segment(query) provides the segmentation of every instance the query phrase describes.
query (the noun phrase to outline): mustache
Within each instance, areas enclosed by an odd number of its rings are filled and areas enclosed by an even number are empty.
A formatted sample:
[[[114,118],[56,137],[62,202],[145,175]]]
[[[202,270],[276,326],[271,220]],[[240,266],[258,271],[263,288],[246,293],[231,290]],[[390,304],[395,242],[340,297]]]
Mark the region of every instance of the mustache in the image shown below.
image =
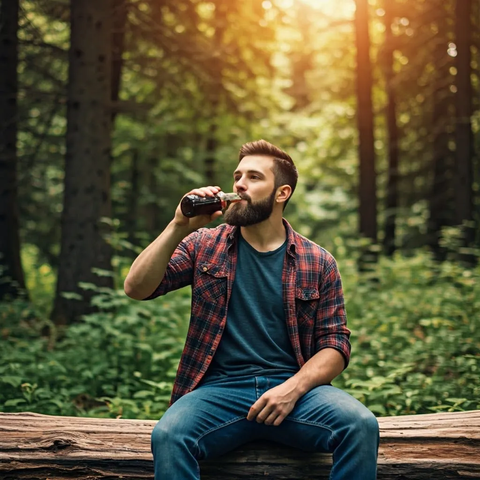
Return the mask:
[[[242,198],[240,199],[245,200],[249,202],[250,204],[251,200],[251,197],[249,195],[245,194],[237,194]]]

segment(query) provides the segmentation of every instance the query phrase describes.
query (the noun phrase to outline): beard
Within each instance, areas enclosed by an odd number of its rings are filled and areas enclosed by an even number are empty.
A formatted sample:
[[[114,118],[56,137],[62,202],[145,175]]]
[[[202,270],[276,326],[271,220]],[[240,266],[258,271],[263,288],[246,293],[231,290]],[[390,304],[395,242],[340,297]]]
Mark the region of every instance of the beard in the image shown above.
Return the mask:
[[[240,227],[246,227],[260,223],[266,220],[272,215],[276,189],[274,189],[270,196],[262,200],[255,202],[251,201],[250,197],[241,195],[243,199],[247,200],[247,204],[236,203],[230,206],[224,214],[224,219],[227,224]]]

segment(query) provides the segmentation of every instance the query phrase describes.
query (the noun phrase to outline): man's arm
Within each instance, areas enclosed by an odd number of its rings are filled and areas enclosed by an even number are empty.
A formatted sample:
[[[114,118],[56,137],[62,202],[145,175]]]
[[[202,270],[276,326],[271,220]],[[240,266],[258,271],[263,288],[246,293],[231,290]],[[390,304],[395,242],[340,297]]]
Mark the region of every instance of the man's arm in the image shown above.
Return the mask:
[[[182,214],[179,203],[176,210],[174,218],[166,228],[136,259],[133,263],[124,283],[124,289],[127,296],[137,300],[142,300],[150,296],[158,286],[165,274],[169,262],[175,250],[179,244],[186,236],[217,218],[221,215],[221,212],[216,212],[212,215],[202,215],[191,218],[186,217]],[[187,195],[192,194],[203,196],[213,196],[221,190],[220,187],[214,187],[210,186],[190,191]]]
[[[348,366],[350,355],[351,346],[349,341],[350,331],[347,327],[347,319],[344,300],[343,288],[341,278],[336,261],[332,256],[330,256],[326,262],[322,276],[320,287],[320,301],[315,322],[314,342],[315,346],[315,351],[319,352],[324,349],[331,348],[338,350],[343,356],[345,362],[344,369]]]
[[[269,390],[262,395],[252,406],[247,416],[247,420],[255,420],[259,423],[263,423],[276,426],[280,425],[286,417],[293,409],[296,403],[302,396],[315,387],[321,385],[328,384],[343,371],[345,364],[344,356],[338,350],[331,348],[325,348],[317,353],[305,363],[301,369],[293,376],[280,385]]]

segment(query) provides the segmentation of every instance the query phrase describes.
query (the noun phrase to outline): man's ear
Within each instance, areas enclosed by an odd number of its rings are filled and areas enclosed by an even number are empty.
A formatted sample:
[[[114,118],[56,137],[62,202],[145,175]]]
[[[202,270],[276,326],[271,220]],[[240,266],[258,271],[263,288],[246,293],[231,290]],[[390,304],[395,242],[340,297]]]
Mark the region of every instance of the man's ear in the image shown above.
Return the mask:
[[[285,203],[289,198],[291,196],[292,190],[291,186],[287,185],[283,185],[277,188],[276,196],[276,199],[277,203]]]

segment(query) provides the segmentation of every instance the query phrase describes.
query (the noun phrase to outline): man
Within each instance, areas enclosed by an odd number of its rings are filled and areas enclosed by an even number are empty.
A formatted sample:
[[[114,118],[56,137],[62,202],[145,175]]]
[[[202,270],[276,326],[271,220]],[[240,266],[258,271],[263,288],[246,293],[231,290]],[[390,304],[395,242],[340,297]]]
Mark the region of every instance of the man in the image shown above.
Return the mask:
[[[134,262],[125,282],[126,295],[136,299],[151,299],[186,285],[192,285],[192,312],[189,329],[173,390],[171,405],[152,432],[152,448],[156,480],[187,480],[200,478],[199,460],[219,455],[251,440],[268,439],[305,450],[333,452],[332,480],[371,480],[376,478],[376,463],[379,437],[378,424],[372,413],[350,395],[330,385],[331,381],[349,364],[350,348],[341,281],[334,258],[327,251],[295,232],[283,218],[283,210],[297,185],[297,171],[290,156],[270,143],[262,140],[246,144],[240,149],[239,162],[233,176],[233,187],[243,200],[230,206],[224,215],[225,223],[214,229],[200,228],[222,215],[219,211],[210,216],[185,217],[178,206],[174,218],[164,231]],[[218,186],[193,189],[189,194],[212,196],[221,191]]]

